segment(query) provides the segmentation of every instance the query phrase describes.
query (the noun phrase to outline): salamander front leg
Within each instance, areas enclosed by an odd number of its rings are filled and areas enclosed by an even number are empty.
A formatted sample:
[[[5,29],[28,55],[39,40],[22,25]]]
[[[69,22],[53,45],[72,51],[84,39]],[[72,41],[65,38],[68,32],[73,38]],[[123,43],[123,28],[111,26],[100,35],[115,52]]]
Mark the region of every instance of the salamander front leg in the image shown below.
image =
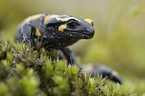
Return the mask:
[[[75,57],[71,50],[68,48],[64,48],[60,50],[63,52],[62,57],[63,55],[64,53],[64,55],[66,58],[68,62],[68,64],[78,65]]]
[[[23,36],[22,44],[23,43],[27,43],[29,45],[29,49],[30,48],[34,47],[34,38],[36,38],[35,32],[36,34],[36,28],[29,23],[24,23],[21,27],[21,32]]]

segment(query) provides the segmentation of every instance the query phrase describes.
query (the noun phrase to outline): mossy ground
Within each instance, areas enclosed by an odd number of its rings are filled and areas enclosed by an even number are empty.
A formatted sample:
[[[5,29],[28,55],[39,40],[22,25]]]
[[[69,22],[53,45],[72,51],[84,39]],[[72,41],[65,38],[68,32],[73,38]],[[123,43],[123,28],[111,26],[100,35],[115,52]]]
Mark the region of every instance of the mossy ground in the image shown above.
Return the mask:
[[[24,44],[18,44],[12,45],[7,42],[0,41],[0,92],[0,96],[35,96],[43,96],[47,95],[56,96],[105,96],[100,92],[103,91],[105,95],[110,96],[126,96],[131,95],[131,90],[125,86],[122,86],[118,84],[111,83],[104,79],[92,77],[91,75],[87,74],[81,72],[81,67],[74,66],[70,65],[66,65],[63,61],[57,59],[52,61],[48,55],[46,50],[42,48],[38,51],[33,49],[28,50],[28,46]],[[97,87],[99,85],[100,89]]]

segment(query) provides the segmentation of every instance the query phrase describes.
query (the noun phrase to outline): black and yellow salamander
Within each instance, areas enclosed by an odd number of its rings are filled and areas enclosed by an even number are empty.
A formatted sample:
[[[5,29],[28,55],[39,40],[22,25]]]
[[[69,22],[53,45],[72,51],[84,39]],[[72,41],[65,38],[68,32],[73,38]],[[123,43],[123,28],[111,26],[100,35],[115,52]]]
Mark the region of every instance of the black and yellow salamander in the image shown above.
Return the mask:
[[[59,50],[62,52],[62,56],[60,57],[66,57],[67,60],[69,64],[77,65],[77,62],[74,55],[69,48],[66,47],[77,42],[78,40],[83,39],[91,39],[94,35],[95,31],[93,25],[93,21],[90,19],[82,19],[74,16],[64,15],[43,14],[37,14],[39,15],[34,15],[27,18],[18,26],[16,36],[16,41],[28,44],[30,48],[33,47],[35,47],[35,44],[34,39],[38,38],[37,39],[42,42],[42,47],[49,51],[53,51],[54,49]],[[99,72],[104,74],[102,75],[112,74],[113,71],[109,71],[111,70],[107,67],[104,68],[104,69],[101,67],[96,68],[95,66],[96,69],[92,69],[92,74],[94,74],[94,72],[99,73]],[[114,75],[109,75],[108,80],[109,78],[110,80],[110,76],[114,76],[115,79],[111,79],[112,80],[116,81],[114,82],[119,82],[121,85],[122,81],[121,78],[116,78],[118,79],[117,81],[115,77],[119,75]],[[104,72],[109,72],[107,73],[102,73]],[[98,68],[102,68],[103,69],[98,69]],[[85,66],[84,69],[86,68]],[[97,70],[99,71],[96,71]],[[106,70],[108,71],[105,71]]]
[[[34,39],[37,38],[38,38],[40,42],[41,40],[43,45],[42,47],[46,48],[48,50],[52,50],[54,49],[61,50],[67,59],[69,64],[77,64],[76,60],[73,54],[69,48],[66,47],[76,42],[81,39],[89,39],[93,37],[95,32],[93,27],[93,23],[92,20],[88,19],[82,19],[77,17],[66,15],[59,15],[41,14],[37,14],[39,15],[34,15],[27,18],[20,24],[17,30],[16,39],[17,41],[25,43],[23,42],[26,42],[29,46],[30,47],[34,47]]]

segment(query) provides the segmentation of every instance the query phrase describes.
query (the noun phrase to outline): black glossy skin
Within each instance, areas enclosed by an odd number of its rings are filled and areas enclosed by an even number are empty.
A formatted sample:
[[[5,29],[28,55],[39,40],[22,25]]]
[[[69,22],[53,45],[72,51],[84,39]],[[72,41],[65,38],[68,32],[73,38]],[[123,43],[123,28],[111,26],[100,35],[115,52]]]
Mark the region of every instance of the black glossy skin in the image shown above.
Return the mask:
[[[119,83],[120,84],[124,83],[123,82],[121,78],[117,72],[113,70],[109,67],[105,66],[106,65],[95,63],[97,64],[92,64],[91,66],[87,64],[87,65],[84,64],[83,66],[82,64],[83,70],[81,71],[91,73],[92,75],[97,76],[98,74],[103,76],[102,77],[102,78],[106,78],[113,81]]]
[[[17,30],[16,39],[16,41],[28,43],[29,47],[35,47],[34,43],[34,39],[39,37],[39,41],[42,41],[43,47],[47,49],[48,50],[52,50],[54,49],[61,50],[67,59],[69,64],[77,64],[76,60],[73,54],[70,49],[66,48],[68,46],[76,42],[81,39],[89,39],[93,37],[95,32],[93,27],[93,23],[90,19],[87,21],[84,20],[77,17],[66,15],[57,15],[43,14],[39,14],[27,18],[20,24]]]

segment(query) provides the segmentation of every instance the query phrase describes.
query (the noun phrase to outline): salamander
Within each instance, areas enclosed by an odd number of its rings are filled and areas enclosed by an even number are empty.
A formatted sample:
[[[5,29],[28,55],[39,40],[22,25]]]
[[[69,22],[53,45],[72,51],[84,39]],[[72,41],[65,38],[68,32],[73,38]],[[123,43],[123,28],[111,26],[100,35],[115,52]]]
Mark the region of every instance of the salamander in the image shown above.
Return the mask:
[[[16,36],[16,41],[24,43],[24,42],[28,44],[30,48],[35,46],[34,39],[37,38],[38,38],[38,40],[42,42],[44,48],[48,50],[52,50],[54,49],[61,50],[65,57],[66,57],[69,64],[73,64],[73,65],[77,64],[77,62],[74,55],[69,48],[66,47],[77,42],[78,40],[83,39],[91,39],[94,35],[95,31],[93,25],[93,21],[90,19],[82,19],[74,16],[64,15],[45,14],[36,14],[38,15],[34,15],[27,18],[18,26]]]
[[[68,46],[73,44],[80,40],[81,39],[91,39],[94,35],[95,31],[93,25],[93,21],[90,19],[82,19],[74,16],[64,15],[45,14],[36,14],[38,15],[34,15],[27,18],[20,23],[17,29],[16,37],[16,41],[28,44],[30,48],[33,47],[35,47],[35,39],[38,39],[38,41],[42,42],[42,47],[49,51],[58,50],[60,50],[62,53],[60,57],[62,58],[66,57],[68,64],[78,65],[75,57],[71,50],[68,47]],[[113,74],[114,71],[107,67],[101,66],[103,67],[96,67],[92,68],[90,72],[93,74],[97,74],[100,73],[105,77],[109,76],[108,77],[108,79],[112,80],[121,84],[122,84],[122,81],[119,75]],[[87,71],[85,65],[83,70]]]

